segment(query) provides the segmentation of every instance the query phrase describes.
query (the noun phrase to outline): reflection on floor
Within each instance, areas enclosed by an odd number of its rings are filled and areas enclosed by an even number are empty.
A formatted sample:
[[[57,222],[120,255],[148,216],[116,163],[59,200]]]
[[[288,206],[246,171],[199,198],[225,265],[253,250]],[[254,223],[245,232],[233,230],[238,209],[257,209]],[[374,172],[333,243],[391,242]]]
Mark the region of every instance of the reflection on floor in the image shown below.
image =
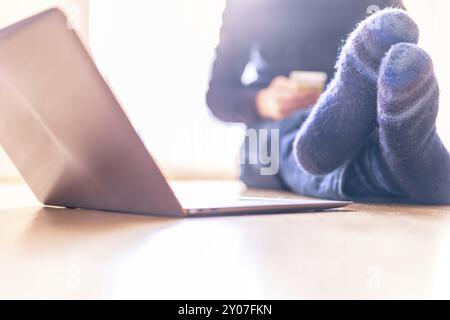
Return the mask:
[[[25,186],[0,186],[0,206],[16,207],[0,211],[0,298],[176,298],[185,299],[208,298],[241,298],[245,299],[282,298],[450,298],[450,207],[390,206],[354,205],[343,211],[317,213],[192,219],[170,219],[90,211],[39,207]],[[203,196],[240,194],[243,190],[242,185],[234,182],[185,182],[173,184],[178,194],[199,194]],[[285,194],[263,191],[246,191],[246,195],[276,197]]]

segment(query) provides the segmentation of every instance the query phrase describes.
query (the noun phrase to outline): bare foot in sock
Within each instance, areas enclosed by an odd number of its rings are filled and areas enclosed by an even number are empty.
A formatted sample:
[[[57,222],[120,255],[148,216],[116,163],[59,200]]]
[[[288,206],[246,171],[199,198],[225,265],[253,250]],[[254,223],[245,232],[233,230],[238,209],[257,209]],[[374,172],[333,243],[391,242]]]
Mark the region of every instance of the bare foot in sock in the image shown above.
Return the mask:
[[[308,119],[302,126],[295,142],[295,150],[298,161],[303,168],[311,174],[322,175],[330,172],[336,169],[347,161],[365,145],[376,124],[377,89],[376,88],[379,68],[382,59],[392,46],[401,42],[418,43],[418,27],[405,11],[398,9],[386,9],[370,17],[361,23],[351,35],[344,46],[337,65],[337,71],[335,77],[314,108]]]
[[[382,156],[399,186],[413,202],[428,204],[450,204],[450,157],[448,152],[437,135],[435,125],[439,104],[439,90],[431,59],[426,52],[415,45],[409,44],[398,44],[392,48],[384,59],[380,71],[378,86],[378,121],[380,129],[380,144]]]

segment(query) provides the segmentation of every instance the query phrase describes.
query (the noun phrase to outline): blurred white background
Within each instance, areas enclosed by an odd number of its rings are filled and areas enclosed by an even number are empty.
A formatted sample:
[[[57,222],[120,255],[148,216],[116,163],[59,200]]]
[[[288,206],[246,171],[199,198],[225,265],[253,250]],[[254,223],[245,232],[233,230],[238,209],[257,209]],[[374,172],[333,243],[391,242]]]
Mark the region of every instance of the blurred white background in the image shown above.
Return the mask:
[[[69,1],[35,0],[0,0],[0,27],[52,5],[74,4],[80,7],[81,34],[89,43],[100,69],[109,81],[134,124],[168,176],[175,178],[232,178],[237,176],[237,156],[244,129],[238,125],[225,125],[213,119],[208,113],[204,99],[210,66],[218,39],[224,0],[173,0],[159,1],[137,0],[73,0]],[[405,0],[406,5],[421,27],[421,44],[433,56],[442,91],[441,107],[438,128],[445,143],[450,147],[450,63],[446,61],[450,55],[450,45],[445,42],[445,33],[450,27],[450,23],[446,17],[450,9],[450,0]],[[18,175],[4,155],[0,155],[0,177],[13,179]]]
[[[242,126],[226,126],[213,119],[207,111],[205,100],[210,66],[218,39],[221,17],[225,2],[221,0],[174,0],[158,1],[130,0],[126,1],[92,0],[90,4],[90,41],[92,50],[100,68],[108,78],[135,126],[140,132],[152,154],[158,159],[161,166],[168,175],[179,178],[202,177],[228,177],[236,175],[236,157],[243,135]]]

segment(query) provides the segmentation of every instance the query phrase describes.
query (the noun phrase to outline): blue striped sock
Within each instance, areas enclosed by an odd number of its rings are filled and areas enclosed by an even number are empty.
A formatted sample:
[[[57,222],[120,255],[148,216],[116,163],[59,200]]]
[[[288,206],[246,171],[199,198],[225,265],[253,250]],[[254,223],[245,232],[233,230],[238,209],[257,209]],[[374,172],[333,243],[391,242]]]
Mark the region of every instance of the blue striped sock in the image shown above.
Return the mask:
[[[295,149],[298,162],[307,171],[312,174],[320,175],[332,172],[347,161],[365,145],[376,124],[377,86],[378,73],[382,58],[393,45],[402,42],[418,43],[418,27],[403,9],[386,9],[368,18],[360,24],[349,37],[341,52],[337,65],[336,75],[319,100],[308,119],[302,126],[295,142]]]
[[[426,52],[415,45],[409,44],[398,44],[391,49],[383,61],[378,82],[378,119],[380,135],[380,144],[382,156],[399,186],[412,202],[428,204],[450,204],[450,157],[448,152],[437,135],[435,123],[439,106],[439,87],[435,76],[431,59]]]

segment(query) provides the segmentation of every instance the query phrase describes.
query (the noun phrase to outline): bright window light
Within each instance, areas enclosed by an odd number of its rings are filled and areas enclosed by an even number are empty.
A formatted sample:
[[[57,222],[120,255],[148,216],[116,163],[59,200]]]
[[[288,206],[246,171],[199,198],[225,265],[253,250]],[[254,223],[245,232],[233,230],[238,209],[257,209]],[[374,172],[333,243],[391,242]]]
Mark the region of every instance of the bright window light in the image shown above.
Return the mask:
[[[226,126],[214,120],[208,113],[205,101],[205,95],[210,67],[218,40],[221,17],[225,4],[223,0],[179,0],[157,1],[138,0],[124,1],[96,0],[91,2],[90,13],[90,43],[97,62],[108,78],[121,102],[152,153],[159,161],[165,172],[174,177],[207,177],[218,178],[235,176],[237,172],[236,158],[243,134],[241,126]]]

